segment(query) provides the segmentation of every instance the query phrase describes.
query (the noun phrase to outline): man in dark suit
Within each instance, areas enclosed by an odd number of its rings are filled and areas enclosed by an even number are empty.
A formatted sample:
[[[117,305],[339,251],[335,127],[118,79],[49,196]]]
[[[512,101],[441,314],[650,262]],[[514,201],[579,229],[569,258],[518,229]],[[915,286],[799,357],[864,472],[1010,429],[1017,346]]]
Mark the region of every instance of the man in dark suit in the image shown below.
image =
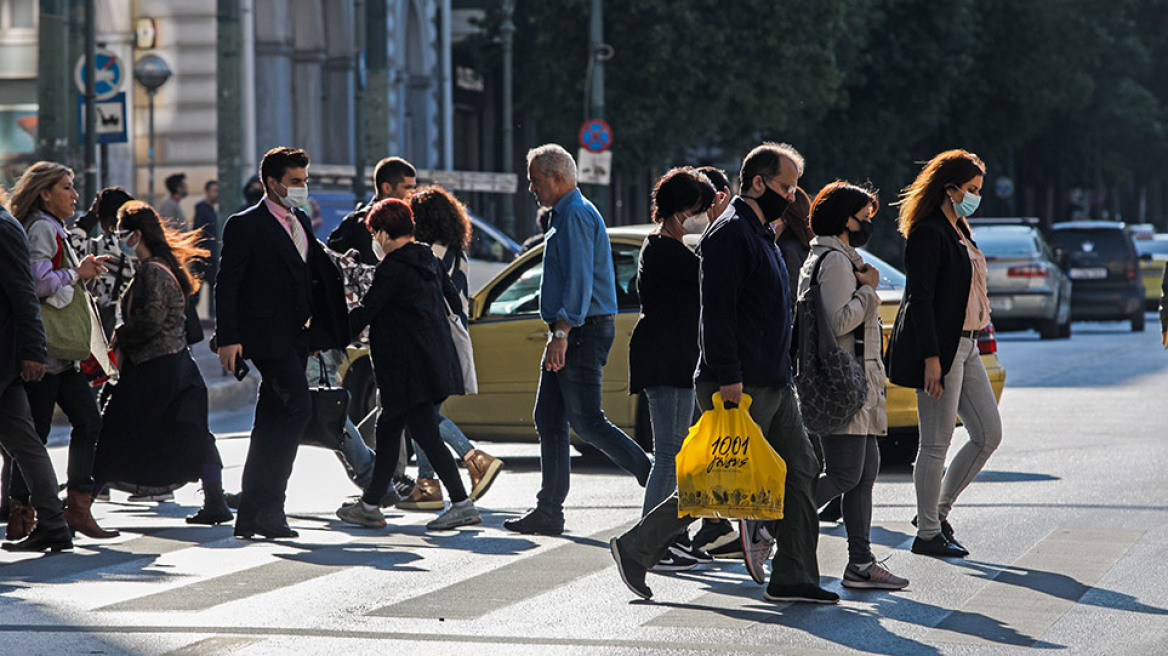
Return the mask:
[[[3,549],[11,551],[72,550],[72,541],[58,494],[58,480],[46,448],[36,433],[22,381],[40,380],[44,375],[47,358],[45,333],[40,317],[40,303],[35,291],[31,271],[29,246],[25,231],[7,210],[0,206],[0,444],[18,466],[13,471],[22,473],[30,491],[30,501],[36,512],[37,525],[24,541],[3,543]]]
[[[349,338],[341,274],[312,235],[310,219],[299,208],[307,202],[308,155],[302,150],[279,147],[265,153],[259,173],[265,189],[264,197],[255,205],[229,218],[224,227],[216,292],[218,353],[222,366],[235,372],[238,358],[250,359],[262,376],[250,444],[243,474],[241,499],[234,534],[245,539],[257,534],[270,538],[298,536],[288,525],[284,511],[285,492],[300,438],[311,417],[312,403],[304,373],[309,352],[346,346]]]

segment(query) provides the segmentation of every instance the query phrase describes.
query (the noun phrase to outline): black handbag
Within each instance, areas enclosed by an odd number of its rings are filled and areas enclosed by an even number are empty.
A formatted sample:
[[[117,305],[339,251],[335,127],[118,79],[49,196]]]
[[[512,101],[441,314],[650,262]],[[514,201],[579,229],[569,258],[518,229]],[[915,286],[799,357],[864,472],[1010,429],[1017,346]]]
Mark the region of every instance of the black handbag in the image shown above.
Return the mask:
[[[819,268],[828,253],[824,253],[817,260],[811,275],[809,289],[796,303],[796,321],[799,351],[796,361],[795,381],[803,423],[808,432],[818,435],[829,435],[841,428],[864,406],[868,391],[867,377],[862,359],[840,347],[823,313],[818,276]],[[862,337],[863,323],[856,331]]]
[[[317,386],[309,389],[312,401],[312,414],[309,423],[301,437],[300,444],[336,450],[341,447],[346,425],[350,400],[350,393],[346,388],[333,387],[328,379],[326,367],[322,356],[317,355],[320,368],[320,378]]]

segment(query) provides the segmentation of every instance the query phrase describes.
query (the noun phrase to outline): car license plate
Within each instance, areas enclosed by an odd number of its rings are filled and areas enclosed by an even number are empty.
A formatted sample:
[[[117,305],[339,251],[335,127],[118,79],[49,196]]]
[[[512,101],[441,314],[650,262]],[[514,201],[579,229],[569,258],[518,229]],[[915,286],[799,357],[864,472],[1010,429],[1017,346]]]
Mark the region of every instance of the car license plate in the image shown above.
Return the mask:
[[[1103,279],[1107,277],[1107,269],[1102,267],[1096,268],[1071,268],[1069,274],[1070,279],[1089,280]]]
[[[989,304],[991,311],[1008,311],[1012,309],[1013,303],[1011,298],[989,298]]]

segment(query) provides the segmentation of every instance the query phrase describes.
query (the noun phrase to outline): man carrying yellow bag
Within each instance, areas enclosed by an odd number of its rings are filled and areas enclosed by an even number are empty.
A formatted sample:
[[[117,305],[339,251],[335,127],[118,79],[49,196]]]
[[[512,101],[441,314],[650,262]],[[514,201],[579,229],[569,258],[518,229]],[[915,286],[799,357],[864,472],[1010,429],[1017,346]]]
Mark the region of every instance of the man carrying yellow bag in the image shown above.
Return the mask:
[[[818,521],[813,494],[820,467],[803,425],[794,391],[790,354],[792,327],[790,282],[775,243],[775,229],[783,229],[782,214],[791,200],[803,169],[803,158],[792,146],[765,142],[747,154],[740,172],[741,192],[722,215],[704,233],[699,246],[701,291],[700,358],[696,376],[696,396],[703,413],[712,410],[715,391],[731,404],[741,404],[749,393],[753,418],[766,440],[784,461],[787,469],[784,484],[769,491],[783,496],[782,520],[741,520],[740,532],[747,571],[757,583],[765,581],[764,563],[773,543],[778,542],[770,581],[763,598],[769,601],[835,604],[840,596],[820,587],[817,557]],[[653,594],[644,581],[648,568],[658,563],[669,545],[694,519],[679,510],[679,497],[676,493],[656,507],[628,532],[610,541],[610,548],[623,581],[634,594],[647,599]]]
[[[786,466],[783,460],[765,440],[760,427],[750,417],[751,396],[743,393],[739,406],[724,403],[720,392],[713,395],[713,405],[690,430],[676,458],[678,489],[678,514],[699,517],[717,517],[731,519],[782,519]]]

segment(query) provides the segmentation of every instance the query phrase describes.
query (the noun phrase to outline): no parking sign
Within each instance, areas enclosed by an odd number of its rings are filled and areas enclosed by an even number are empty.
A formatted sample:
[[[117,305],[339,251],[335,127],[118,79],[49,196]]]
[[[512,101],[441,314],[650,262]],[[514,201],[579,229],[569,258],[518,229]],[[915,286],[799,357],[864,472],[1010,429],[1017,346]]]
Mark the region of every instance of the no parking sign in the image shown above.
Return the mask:
[[[582,148],[593,153],[600,153],[608,150],[612,144],[612,132],[610,126],[604,121],[600,119],[590,119],[583,124],[579,132],[579,143]]]

